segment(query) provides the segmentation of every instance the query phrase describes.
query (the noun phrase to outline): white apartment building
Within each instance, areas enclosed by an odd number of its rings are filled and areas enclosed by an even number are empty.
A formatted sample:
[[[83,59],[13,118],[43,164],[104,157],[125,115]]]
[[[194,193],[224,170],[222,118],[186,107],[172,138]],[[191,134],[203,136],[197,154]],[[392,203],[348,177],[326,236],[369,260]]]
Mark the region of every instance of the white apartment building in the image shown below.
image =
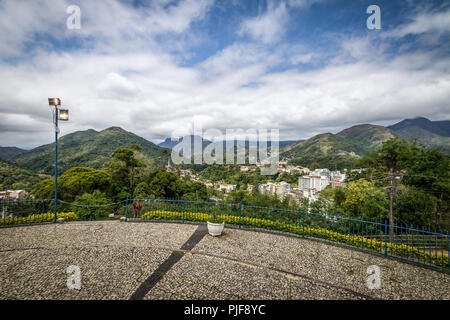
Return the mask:
[[[319,176],[312,175],[308,176],[303,176],[299,178],[298,187],[301,190],[305,190],[310,189],[314,190],[318,192],[326,188],[329,184],[330,179],[326,176]]]
[[[218,184],[218,188],[221,192],[222,190],[228,193],[232,191],[236,188],[236,185],[232,184]]]
[[[291,192],[291,187],[289,183],[282,181],[283,182],[274,183],[268,182],[270,183],[264,184],[259,186],[259,192],[265,194],[263,193],[267,193],[271,195],[277,194],[278,196],[283,197]]]
[[[341,173],[340,171],[332,171],[330,175],[330,180],[341,181],[341,182],[345,181],[346,175],[345,173]]]
[[[323,169],[317,169],[312,172],[311,175],[318,176],[324,176],[328,178],[329,180],[331,176],[331,173],[329,169],[325,168]]]

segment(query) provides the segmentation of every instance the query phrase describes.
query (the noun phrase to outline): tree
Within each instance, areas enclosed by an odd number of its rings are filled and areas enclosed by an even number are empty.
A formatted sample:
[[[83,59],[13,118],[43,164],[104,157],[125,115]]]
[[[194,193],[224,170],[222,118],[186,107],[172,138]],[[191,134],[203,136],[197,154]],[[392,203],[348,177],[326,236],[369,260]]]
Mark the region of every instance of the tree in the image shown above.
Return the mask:
[[[417,204],[417,210],[422,212],[427,216],[427,224],[436,226],[434,228],[440,228],[448,231],[450,227],[450,155],[447,155],[436,149],[429,149],[423,146],[417,146],[414,150],[414,154],[406,160],[405,173],[402,182],[408,188],[405,188],[408,193],[412,193],[408,197]],[[420,203],[418,199],[427,199],[427,203]],[[423,210],[425,204],[427,208],[427,214]],[[406,208],[402,206],[403,214]]]
[[[319,197],[317,200],[311,203],[311,211],[315,212],[319,212],[323,213],[324,212],[328,212],[330,208],[330,205],[328,201],[322,197]]]
[[[133,193],[137,168],[138,169],[148,166],[143,160],[138,159],[140,147],[136,145],[133,145],[129,148],[117,148],[112,154],[113,159],[105,165],[105,170],[110,173],[113,178],[114,183],[113,188],[116,194],[131,196]]]
[[[345,190],[345,189],[341,187],[338,187],[332,190],[334,190],[333,200],[334,198],[335,209],[338,210],[338,208],[341,208],[345,200],[345,195],[346,197]]]
[[[183,187],[184,191],[182,197],[191,200],[207,200],[208,198],[208,193],[207,188],[203,183],[195,182],[186,182],[185,186]]]
[[[103,193],[97,190],[92,193],[93,194],[85,193],[81,196],[77,196],[75,201],[72,206],[72,210],[76,213],[81,220],[95,220],[99,218],[103,218],[107,217],[110,212],[111,214],[114,208],[111,204],[112,201]]]
[[[59,198],[65,201],[73,201],[76,197],[84,194],[85,193],[91,193],[98,189],[102,192],[109,193],[111,185],[111,176],[107,173],[103,171],[90,168],[80,167],[73,167],[62,174],[58,179],[58,192]],[[46,179],[33,186],[32,191],[34,196],[38,198],[52,198],[54,194],[54,179]]]
[[[6,190],[10,189],[17,190],[22,189],[28,191],[32,190],[32,186],[41,181],[42,179],[34,172],[20,168],[8,162],[0,161],[0,190]]]
[[[170,172],[163,171],[159,169],[155,169],[146,179],[152,194],[156,197],[167,198],[178,198],[182,196],[183,192],[183,184],[182,180],[177,177],[174,173]]]
[[[395,212],[397,212],[397,219],[403,223],[410,225],[421,225],[423,226],[432,224],[435,217],[434,212],[439,200],[438,198],[431,194],[423,192],[413,187],[405,186],[399,187],[399,193],[396,201],[394,205]]]
[[[388,212],[386,208],[389,202],[383,189],[377,188],[373,183],[363,179],[349,183],[345,192],[345,199],[342,204],[345,213],[352,217],[379,218],[384,218]]]
[[[32,188],[32,194],[37,198],[42,199],[47,198],[51,198],[55,188],[54,180],[52,179],[47,179],[35,184]]]
[[[142,149],[139,145],[135,144],[133,144],[128,148],[134,151],[138,151],[138,152],[142,150]]]
[[[412,151],[415,146],[412,146],[407,142],[396,137],[384,142],[381,148],[371,153],[360,161],[360,163],[374,169],[371,173],[375,173],[376,177],[379,179],[385,180],[389,182],[389,222],[390,226],[389,230],[391,244],[393,240],[394,225],[393,208],[394,195],[397,185],[403,174],[403,170],[407,161],[411,156]]]
[[[148,198],[151,193],[151,189],[150,188],[146,182],[140,182],[136,187],[134,191],[134,198]]]

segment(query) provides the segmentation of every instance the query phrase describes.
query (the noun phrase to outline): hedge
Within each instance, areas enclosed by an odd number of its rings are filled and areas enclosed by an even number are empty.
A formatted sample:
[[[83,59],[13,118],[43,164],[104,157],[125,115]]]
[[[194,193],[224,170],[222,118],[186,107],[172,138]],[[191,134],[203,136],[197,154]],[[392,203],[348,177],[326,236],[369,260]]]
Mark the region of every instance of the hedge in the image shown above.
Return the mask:
[[[389,254],[401,257],[406,257],[411,260],[432,264],[442,267],[448,268],[449,259],[448,256],[438,253],[429,253],[418,249],[412,246],[387,243],[374,239],[370,239],[355,235],[343,234],[323,228],[307,226],[303,229],[303,225],[291,224],[285,222],[242,216],[244,217],[225,215],[219,215],[227,224],[240,225],[244,227],[255,228],[277,231],[318,238],[362,248],[378,252],[385,253],[385,245]],[[143,214],[140,219],[149,220],[174,220],[179,221],[183,220],[195,222],[205,222],[213,215],[205,213],[201,213],[164,211],[150,211]]]
[[[16,217],[4,219],[0,219],[0,225],[11,225],[30,224],[48,222],[52,222],[54,219],[54,213],[50,213],[34,214],[24,217]],[[57,218],[64,218],[65,221],[74,221],[78,220],[78,216],[73,212],[65,212],[63,213],[57,213]]]

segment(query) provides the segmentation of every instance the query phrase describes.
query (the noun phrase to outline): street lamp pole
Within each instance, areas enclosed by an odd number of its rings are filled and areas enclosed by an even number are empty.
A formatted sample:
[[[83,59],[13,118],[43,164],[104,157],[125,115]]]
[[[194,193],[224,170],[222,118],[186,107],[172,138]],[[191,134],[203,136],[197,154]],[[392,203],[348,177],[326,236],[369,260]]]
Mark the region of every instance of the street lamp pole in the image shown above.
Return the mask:
[[[54,222],[58,221],[57,220],[57,208],[58,190],[57,186],[58,178],[58,135],[59,133],[58,120],[68,121],[68,109],[58,109],[61,105],[61,100],[58,98],[49,98],[49,105],[56,107],[53,113],[54,117],[55,137],[55,184],[54,207]]]
[[[54,203],[55,207],[54,212],[54,222],[58,221],[57,220],[57,207],[58,191],[57,187],[58,177],[58,133],[59,129],[58,124],[58,109],[59,108],[55,107],[55,115],[54,119],[55,131],[55,190]]]

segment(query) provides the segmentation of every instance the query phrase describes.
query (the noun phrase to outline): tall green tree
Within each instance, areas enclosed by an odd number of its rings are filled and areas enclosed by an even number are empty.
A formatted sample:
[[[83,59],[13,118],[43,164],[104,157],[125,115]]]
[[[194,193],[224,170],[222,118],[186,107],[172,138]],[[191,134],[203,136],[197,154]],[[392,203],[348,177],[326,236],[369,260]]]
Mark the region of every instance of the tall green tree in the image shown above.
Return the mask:
[[[404,140],[401,140],[395,137],[383,143],[382,147],[366,156],[360,163],[366,165],[372,169],[371,173],[375,175],[376,178],[389,183],[389,222],[390,226],[389,230],[391,243],[393,241],[394,225],[393,206],[394,196],[397,185],[403,174],[406,162],[412,151],[409,143]]]
[[[138,158],[140,147],[136,145],[133,145],[129,148],[117,148],[112,154],[112,160],[105,164],[105,169],[113,178],[115,192],[122,197],[126,195],[128,196],[132,196],[134,191],[136,174],[137,170],[141,168],[145,168],[147,165],[144,161]]]

